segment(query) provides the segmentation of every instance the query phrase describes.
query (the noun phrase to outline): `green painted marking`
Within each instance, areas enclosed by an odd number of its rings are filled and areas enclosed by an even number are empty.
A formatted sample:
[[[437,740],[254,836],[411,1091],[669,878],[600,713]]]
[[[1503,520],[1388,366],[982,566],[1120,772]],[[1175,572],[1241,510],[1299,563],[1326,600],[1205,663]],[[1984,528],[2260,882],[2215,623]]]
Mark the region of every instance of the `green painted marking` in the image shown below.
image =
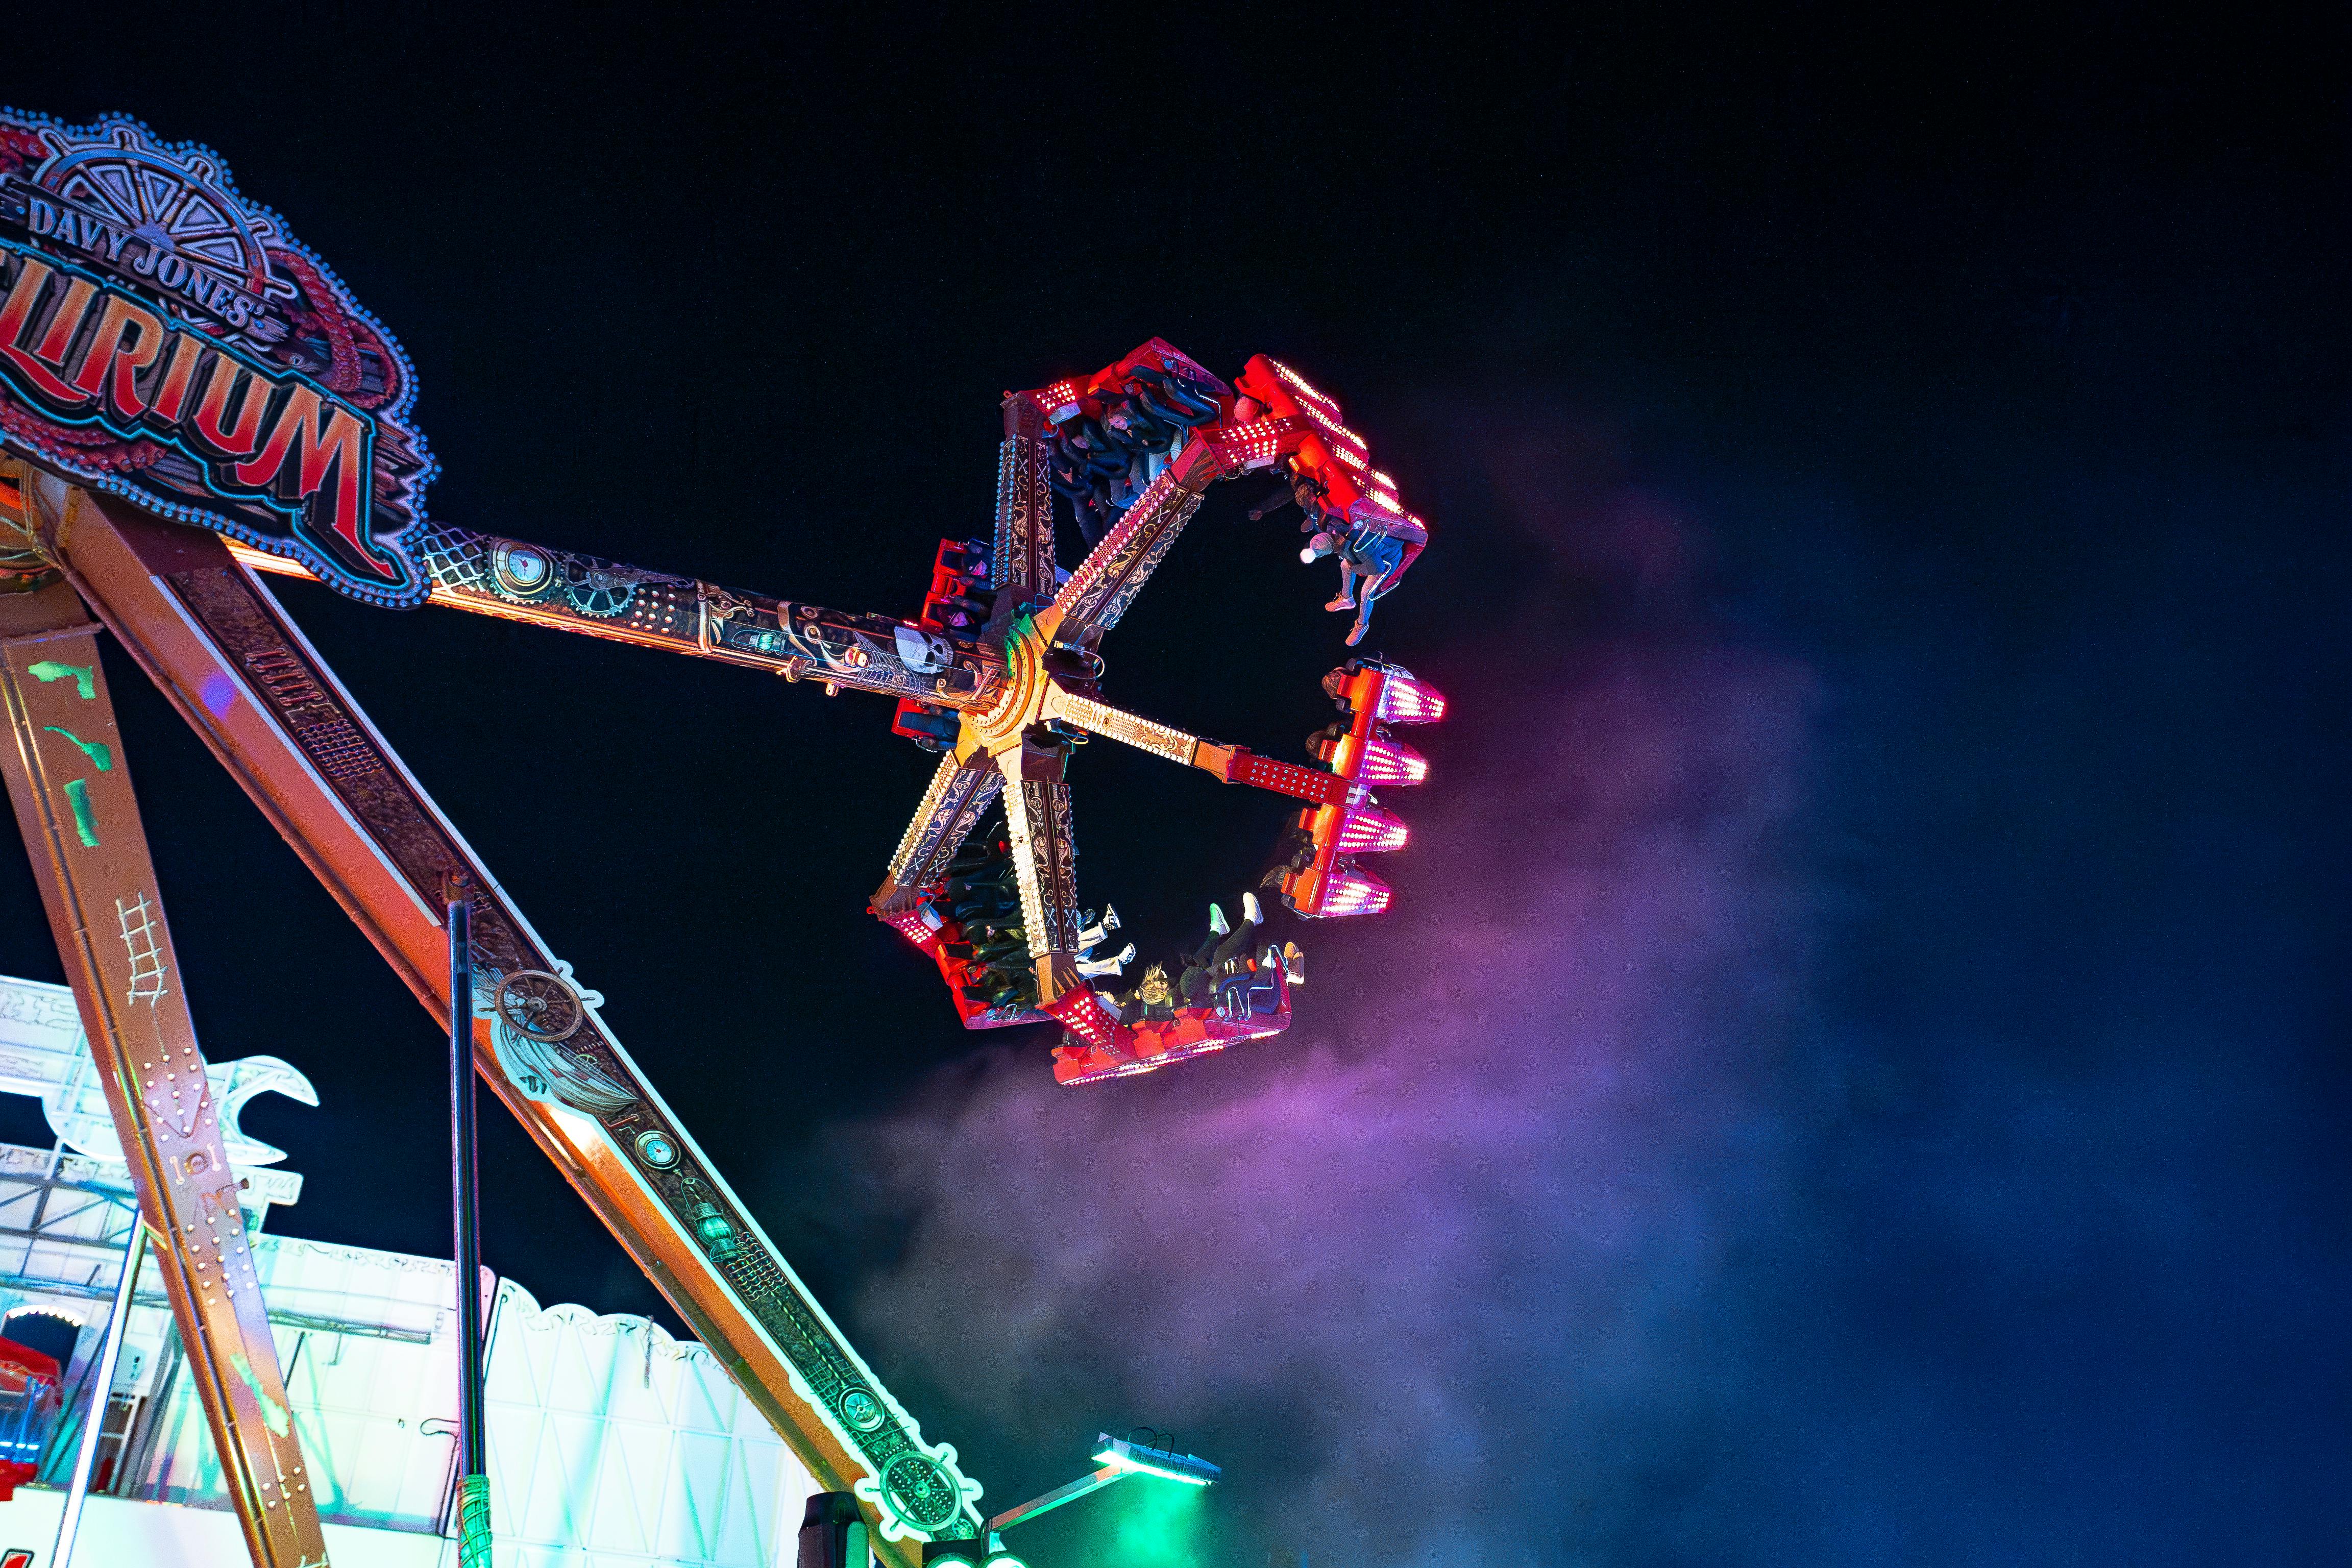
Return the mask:
[[[83,846],[94,847],[100,844],[93,814],[89,801],[87,781],[78,779],[67,782],[64,789],[74,816],[78,835]]]
[[[47,683],[70,677],[74,680],[79,698],[85,700],[96,700],[94,678],[95,667],[77,667],[52,660],[41,660],[27,666],[28,671],[37,680]]]
[[[233,1354],[231,1360],[232,1368],[249,1389],[261,1407],[265,1424],[273,1434],[282,1437],[290,1432],[290,1418],[288,1407],[267,1393],[246,1355],[240,1352]]]
[[[47,731],[58,733],[65,737],[81,750],[100,773],[111,771],[111,749],[104,742],[85,742],[71,731],[60,726],[43,726]]]

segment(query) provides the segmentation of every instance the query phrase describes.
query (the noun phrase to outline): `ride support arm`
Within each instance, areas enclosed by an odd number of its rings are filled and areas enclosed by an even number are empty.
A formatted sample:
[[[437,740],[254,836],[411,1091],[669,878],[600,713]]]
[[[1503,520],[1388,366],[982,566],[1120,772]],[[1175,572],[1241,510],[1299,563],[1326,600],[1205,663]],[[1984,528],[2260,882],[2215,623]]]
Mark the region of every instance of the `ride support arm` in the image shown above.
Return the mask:
[[[431,604],[678,653],[772,670],[787,678],[884,693],[955,709],[988,707],[1003,681],[1003,654],[988,642],[883,616],[846,612],[747,592],[436,522],[425,523],[417,551],[432,581]],[[297,562],[225,541],[233,555],[253,570],[297,576],[312,575]]]
[[[1085,731],[1118,741],[1169,761],[1206,771],[1224,782],[1239,783],[1318,804],[1339,804],[1346,796],[1349,783],[1329,773],[1267,758],[1236,746],[1225,746],[1056,687],[1049,692],[1043,706],[1044,714]]]
[[[1024,750],[1003,752],[995,759],[1003,774],[1008,830],[1019,889],[1027,944],[1035,966],[1038,1005],[1047,1006],[1082,983],[1076,967],[1080,921],[1076,896],[1075,858],[1068,786],[1058,778],[1031,777],[1030,753]]]
[[[871,900],[876,912],[885,916],[905,913],[914,907],[919,890],[944,879],[950,859],[996,798],[1004,778],[994,766],[966,767],[950,755],[942,758],[890,862],[887,874]]]

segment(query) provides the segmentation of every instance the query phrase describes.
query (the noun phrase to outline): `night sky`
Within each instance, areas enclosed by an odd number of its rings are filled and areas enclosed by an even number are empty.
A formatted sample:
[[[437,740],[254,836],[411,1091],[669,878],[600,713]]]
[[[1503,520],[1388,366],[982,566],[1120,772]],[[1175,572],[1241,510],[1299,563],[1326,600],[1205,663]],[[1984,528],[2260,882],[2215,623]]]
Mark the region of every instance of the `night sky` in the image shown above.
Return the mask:
[[[98,5],[13,21],[0,100],[78,120],[117,109],[215,147],[406,343],[450,521],[843,608],[913,612],[936,539],[987,530],[1000,393],[1103,364],[1155,333],[1224,374],[1269,351],[1338,395],[1435,537],[1369,641],[1448,691],[1429,784],[1393,800],[1415,829],[1388,918],[1299,928],[1311,972],[1289,1035],[1130,1085],[1053,1089],[1049,1036],[965,1036],[927,967],[861,910],[929,769],[877,700],[438,611],[381,613],[290,584],[290,608],[898,1394],[1004,1506],[1079,1473],[1094,1432],[1150,1423],[1229,1469],[1184,1515],[1135,1482],[1015,1536],[1037,1564],[2161,1564],[2345,1562],[2347,1436],[2347,180],[2340,25],[2097,6],[1940,24],[1885,8],[1757,7],[1744,19],[1642,6],[1467,25],[1372,7],[1317,26],[1269,6],[1235,24],[1067,7],[975,16],[446,6],[164,10],[156,31]],[[214,1057],[278,1053],[312,1077],[323,1106],[257,1101],[245,1118],[309,1183],[284,1232],[424,1254],[446,1249],[444,1067],[430,1020],[126,659],[109,664],[198,1025]],[[1315,683],[1342,656],[1331,576],[1221,489],[1107,650],[1114,701],[1283,757],[1330,713]],[[1100,743],[1074,762],[1082,892],[1160,952],[1256,878],[1283,807]],[[485,1118],[485,1259],[540,1297],[676,1321],[502,1111]],[[60,979],[28,871],[0,856],[0,972]],[[0,1104],[0,1138],[47,1142],[35,1105]]]

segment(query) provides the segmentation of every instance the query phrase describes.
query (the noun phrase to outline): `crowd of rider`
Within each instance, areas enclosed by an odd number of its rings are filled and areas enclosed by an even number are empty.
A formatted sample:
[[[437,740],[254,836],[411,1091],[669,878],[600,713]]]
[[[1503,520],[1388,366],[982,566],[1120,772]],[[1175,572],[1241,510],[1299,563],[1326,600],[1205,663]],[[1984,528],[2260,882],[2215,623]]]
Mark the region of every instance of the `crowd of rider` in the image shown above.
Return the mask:
[[[1097,958],[1096,953],[1121,926],[1115,909],[1083,913],[1076,965],[1124,1025],[1173,1020],[1179,1009],[1213,1007],[1221,988],[1265,964],[1281,963],[1297,980],[1303,960],[1294,943],[1276,951],[1262,941],[1265,910],[1255,892],[1241,894],[1242,921],[1232,924],[1219,905],[1210,904],[1207,935],[1193,948],[1147,966],[1129,988],[1113,985],[1138,954],[1131,941],[1114,955]],[[1036,1003],[1036,983],[1009,837],[1000,829],[969,838],[951,859],[940,911],[960,926],[959,939],[946,945],[948,954],[975,966],[976,973],[961,988],[968,1000],[992,1009],[1029,1007]]]

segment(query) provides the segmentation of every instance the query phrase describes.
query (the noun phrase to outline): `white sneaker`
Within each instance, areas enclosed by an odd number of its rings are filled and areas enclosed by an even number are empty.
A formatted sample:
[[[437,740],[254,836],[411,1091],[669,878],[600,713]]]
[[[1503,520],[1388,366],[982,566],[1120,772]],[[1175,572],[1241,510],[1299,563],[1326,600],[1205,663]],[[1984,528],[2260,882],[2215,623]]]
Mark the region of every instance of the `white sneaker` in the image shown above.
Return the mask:
[[[1243,905],[1245,922],[1253,926],[1264,924],[1265,917],[1259,902],[1253,892],[1245,891],[1243,896]]]
[[[1134,960],[1138,949],[1130,942],[1117,957],[1102,960],[1082,960],[1076,963],[1077,973],[1090,978],[1119,976],[1127,963]]]
[[[1219,937],[1229,933],[1230,927],[1220,907],[1213,902],[1210,906],[1209,929]]]

